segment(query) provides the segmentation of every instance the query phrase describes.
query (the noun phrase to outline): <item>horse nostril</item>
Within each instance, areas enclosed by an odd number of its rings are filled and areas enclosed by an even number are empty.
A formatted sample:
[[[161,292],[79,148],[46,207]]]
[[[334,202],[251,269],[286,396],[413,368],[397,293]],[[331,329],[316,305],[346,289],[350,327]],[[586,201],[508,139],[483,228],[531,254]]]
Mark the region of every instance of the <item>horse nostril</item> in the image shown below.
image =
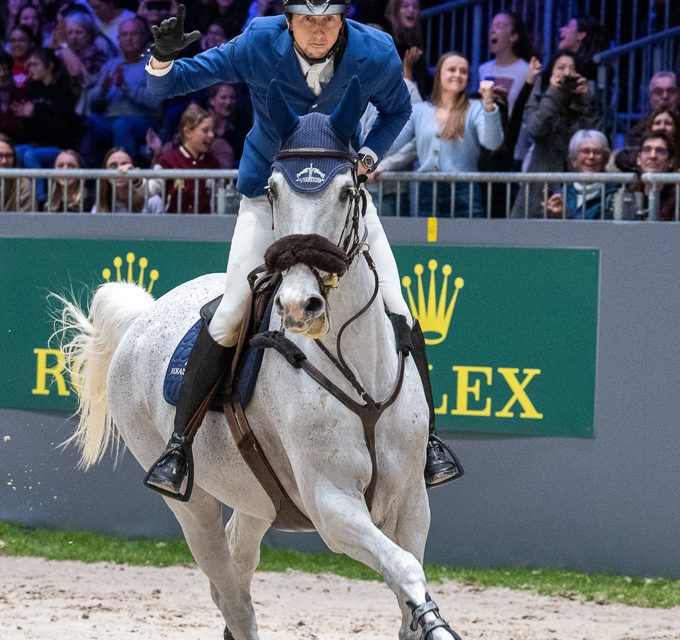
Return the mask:
[[[305,305],[304,309],[306,314],[316,315],[320,314],[323,310],[325,305],[324,299],[319,296],[314,296],[309,299]]]

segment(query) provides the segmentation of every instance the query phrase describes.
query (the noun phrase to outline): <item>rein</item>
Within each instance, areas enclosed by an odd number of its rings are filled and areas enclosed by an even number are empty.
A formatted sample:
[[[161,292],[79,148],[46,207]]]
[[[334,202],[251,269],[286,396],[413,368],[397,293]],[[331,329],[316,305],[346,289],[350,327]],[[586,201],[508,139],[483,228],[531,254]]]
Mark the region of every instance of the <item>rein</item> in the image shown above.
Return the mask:
[[[359,222],[366,212],[367,199],[356,171],[356,159],[353,155],[339,151],[307,148],[281,151],[275,156],[275,160],[284,158],[319,155],[351,159],[353,164],[352,175],[354,185],[343,229],[336,244],[314,234],[287,236],[273,243],[267,251],[265,263],[272,270],[282,271],[299,262],[306,264],[313,272],[319,284],[320,291],[326,300],[329,288],[336,288],[341,278],[359,253],[363,255],[373,275],[374,281],[373,292],[364,306],[343,324],[338,332],[336,342],[337,357],[318,339],[313,340],[325,356],[352,387],[364,402],[358,402],[347,394],[310,362],[306,357],[284,334],[283,328],[275,332],[268,332],[264,339],[266,346],[275,348],[282,353],[294,367],[301,368],[319,384],[361,419],[372,464],[371,479],[365,493],[365,500],[370,511],[377,479],[377,463],[375,447],[375,426],[381,415],[397,398],[401,390],[405,368],[403,351],[398,351],[398,371],[392,391],[384,401],[378,401],[371,397],[352,371],[343,356],[341,342],[345,330],[368,310],[376,299],[379,289],[379,279],[375,265],[365,241],[368,233],[366,227],[360,235]],[[344,256],[342,268],[337,268],[324,277],[320,272],[340,256]],[[274,216],[273,202],[270,197],[270,202]]]

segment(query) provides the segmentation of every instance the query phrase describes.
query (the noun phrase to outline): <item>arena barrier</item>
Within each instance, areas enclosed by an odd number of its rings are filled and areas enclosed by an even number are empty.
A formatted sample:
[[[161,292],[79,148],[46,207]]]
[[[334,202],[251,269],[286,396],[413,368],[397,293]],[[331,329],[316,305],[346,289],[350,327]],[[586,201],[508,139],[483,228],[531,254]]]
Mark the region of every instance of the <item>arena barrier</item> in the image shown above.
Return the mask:
[[[680,174],[591,173],[503,173],[481,172],[458,173],[426,172],[384,172],[368,186],[381,216],[412,217],[473,217],[473,202],[480,202],[478,217],[489,218],[529,217],[529,189],[524,190],[525,197],[519,212],[513,210],[513,204],[521,185],[536,185],[542,201],[558,192],[566,200],[567,185],[577,182],[583,184],[598,184],[603,210],[606,189],[613,184],[618,188],[610,212],[614,220],[656,221],[658,217],[659,191],[665,185],[672,185],[675,190],[674,221],[680,221]],[[83,198],[72,208],[67,210],[68,195],[73,191],[87,188],[96,203],[100,201],[103,184],[113,178],[126,180],[127,210],[132,211],[133,192],[142,193],[146,198],[158,194],[166,204],[171,186],[177,188],[176,207],[165,212],[173,214],[183,213],[180,207],[187,182],[193,182],[192,197],[193,210],[199,211],[199,190],[206,190],[209,195],[209,210],[201,213],[220,214],[237,214],[240,197],[236,189],[237,170],[133,170],[122,176],[111,170],[36,170],[10,169],[0,171],[0,212],[13,212],[19,210],[22,190],[15,187],[23,181],[30,201],[30,211],[42,211],[44,206],[38,199],[38,182],[42,181],[48,195],[55,185],[65,180],[63,203],[54,213],[90,213]],[[649,187],[649,197],[628,192],[626,186],[640,181]],[[439,190],[446,187],[451,189],[445,206],[437,206]],[[463,193],[468,201],[467,211],[456,210],[456,198]],[[113,189],[108,189],[111,198],[110,209],[115,210]],[[428,189],[428,204],[424,205],[423,192]],[[541,207],[541,217],[549,217],[546,208]]]
[[[503,220],[388,218],[382,220],[396,254],[405,290],[432,320],[433,344],[429,347],[440,432],[460,457],[467,473],[462,479],[429,493],[433,514],[426,561],[477,567],[528,566],[680,579],[680,510],[678,482],[680,396],[671,383],[680,358],[680,342],[673,319],[680,316],[680,299],[675,274],[680,271],[680,225],[621,221]],[[3,317],[0,339],[0,519],[43,527],[96,531],[128,537],[179,537],[178,527],[161,498],[142,486],[143,471],[129,453],[115,464],[110,456],[86,473],[77,469],[77,451],[58,447],[74,430],[67,386],[60,386],[58,354],[47,343],[52,327],[45,303],[48,291],[75,292],[87,299],[87,290],[106,279],[142,279],[155,296],[204,272],[224,270],[235,215],[189,216],[46,214],[0,214],[0,277]],[[270,531],[265,545],[308,550],[325,550],[318,536]],[[458,293],[444,342],[438,342],[440,299],[448,273],[447,300]]]

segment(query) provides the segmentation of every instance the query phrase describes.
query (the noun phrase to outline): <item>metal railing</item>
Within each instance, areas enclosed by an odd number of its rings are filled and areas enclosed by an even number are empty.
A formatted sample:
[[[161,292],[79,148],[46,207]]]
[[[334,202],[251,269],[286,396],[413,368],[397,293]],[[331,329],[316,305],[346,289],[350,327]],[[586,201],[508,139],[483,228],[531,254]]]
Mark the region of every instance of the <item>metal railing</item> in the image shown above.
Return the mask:
[[[649,107],[649,81],[654,72],[665,70],[676,70],[676,63],[680,62],[680,26],[652,35],[645,37],[596,55],[593,59],[598,66],[598,90],[601,97],[604,113],[609,114],[607,130],[614,137],[627,133]]]
[[[569,210],[566,205],[568,188],[576,183],[580,185],[596,185],[597,195],[595,202],[600,204],[599,219],[660,221],[662,198],[672,197],[671,221],[680,221],[680,173],[647,173],[640,175],[633,173],[501,173],[482,172],[453,174],[416,172],[384,172],[369,187],[378,210],[383,215],[456,218],[531,218],[556,219],[585,218],[587,199],[582,199],[581,209]],[[561,195],[564,206],[560,214],[551,213],[545,204],[551,195]],[[446,189],[443,200],[437,197],[437,190]],[[463,208],[457,197],[463,194]],[[426,188],[427,192],[425,199],[421,196]]]
[[[78,169],[56,170],[32,169],[0,169],[0,211],[46,211],[56,213],[100,213],[117,212],[150,213],[150,202],[154,197],[159,204],[152,209],[165,213],[185,213],[189,211],[197,213],[237,213],[240,197],[236,189],[237,170],[132,170],[125,174],[121,174],[114,170],[98,169]],[[116,189],[116,180],[121,183],[120,189]]]
[[[573,184],[596,185],[597,195],[589,204],[600,202],[599,218],[657,221],[663,205],[664,215],[680,222],[680,173],[658,174],[610,173],[496,173],[480,172],[456,174],[413,172],[384,172],[368,185],[380,215],[401,217],[422,216],[478,218],[585,218],[587,199],[582,199],[582,210],[567,208]],[[237,213],[240,198],[234,186],[238,173],[234,170],[135,170],[123,175],[111,170],[34,170],[10,169],[0,171],[0,212],[43,212],[47,208],[38,201],[38,181],[45,181],[48,187],[64,184],[67,191],[90,193],[90,203],[102,203],[102,194],[111,192],[111,181],[117,179],[125,182],[104,211],[97,207],[95,215],[111,215],[105,211],[121,213],[150,213],[143,207],[135,209],[133,194],[142,195],[144,201],[157,195],[166,206],[174,192],[178,206],[173,210],[163,207],[165,213],[186,213],[181,204],[191,205],[190,211],[219,215]],[[82,195],[78,203],[66,197],[62,206],[53,209],[51,213],[92,213],[92,207]],[[556,214],[543,204],[553,195],[561,195],[565,207]],[[181,198],[182,186],[190,183],[196,188],[191,190],[191,201]],[[198,204],[202,201],[209,204],[205,211],[200,211]],[[673,207],[669,214],[669,197]]]

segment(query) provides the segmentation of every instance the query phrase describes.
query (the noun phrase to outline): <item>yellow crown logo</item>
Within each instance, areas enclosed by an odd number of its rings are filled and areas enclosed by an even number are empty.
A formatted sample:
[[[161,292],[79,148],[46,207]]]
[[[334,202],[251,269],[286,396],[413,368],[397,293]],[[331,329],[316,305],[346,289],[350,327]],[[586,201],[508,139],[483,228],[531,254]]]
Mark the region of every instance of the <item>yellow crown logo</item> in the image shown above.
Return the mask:
[[[413,315],[419,322],[427,345],[435,345],[444,341],[448,333],[453,313],[460,289],[465,285],[462,277],[454,278],[454,291],[449,300],[448,295],[449,278],[452,273],[452,268],[448,263],[442,266],[443,279],[439,296],[437,296],[437,283],[436,272],[438,265],[437,261],[433,259],[427,263],[430,274],[429,285],[426,298],[422,275],[424,271],[423,264],[415,264],[414,271],[417,277],[417,303],[411,289],[412,279],[408,276],[404,276],[401,283],[406,289],[410,308]]]
[[[148,259],[144,257],[139,258],[138,262],[139,268],[139,276],[135,279],[133,273],[133,266],[136,258],[134,253],[129,252],[126,254],[127,270],[127,275],[124,279],[121,270],[123,263],[123,259],[117,255],[112,262],[116,273],[115,282],[122,282],[135,283],[144,288],[144,281],[145,271],[148,266]],[[146,288],[150,294],[153,288],[154,283],[159,279],[159,271],[153,268],[149,273],[149,282]],[[112,273],[110,268],[105,268],[102,272],[103,279],[107,282],[111,282]]]

